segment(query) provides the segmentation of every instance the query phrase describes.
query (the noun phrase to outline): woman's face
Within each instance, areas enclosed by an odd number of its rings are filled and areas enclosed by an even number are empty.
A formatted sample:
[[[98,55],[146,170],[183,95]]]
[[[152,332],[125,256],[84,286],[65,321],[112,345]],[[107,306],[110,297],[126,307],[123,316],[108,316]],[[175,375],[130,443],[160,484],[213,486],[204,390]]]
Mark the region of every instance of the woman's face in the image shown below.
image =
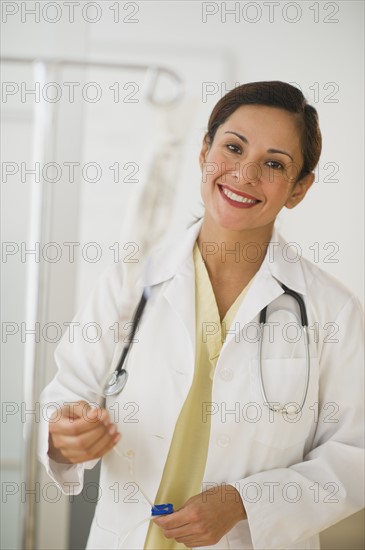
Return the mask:
[[[301,152],[300,131],[294,115],[282,109],[258,105],[245,105],[240,107],[218,128],[211,146],[204,142],[200,155],[200,163],[202,170],[201,192],[206,211],[205,216],[223,228],[236,231],[242,231],[266,228],[270,233],[276,217],[283,207],[292,208],[303,199],[314,178],[313,173],[295,183],[303,163],[303,157]]]

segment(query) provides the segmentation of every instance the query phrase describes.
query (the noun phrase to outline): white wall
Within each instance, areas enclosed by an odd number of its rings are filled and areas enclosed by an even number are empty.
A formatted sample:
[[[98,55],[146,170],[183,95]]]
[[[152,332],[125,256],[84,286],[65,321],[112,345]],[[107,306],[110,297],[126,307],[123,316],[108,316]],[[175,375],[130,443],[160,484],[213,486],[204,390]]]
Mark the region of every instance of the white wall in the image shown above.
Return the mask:
[[[3,2],[2,45],[3,55],[72,57],[124,62],[151,62],[169,66],[181,74],[185,82],[187,95],[199,103],[184,150],[173,224],[175,229],[182,226],[191,213],[199,210],[199,171],[197,159],[209,112],[218,99],[237,82],[278,79],[297,83],[319,112],[324,144],[317,183],[300,206],[283,214],[278,223],[287,240],[298,242],[304,255],[340,279],[363,299],[363,90],[363,3],[358,1],[320,2],[280,2],[274,9],[273,2],[120,2],[119,22],[113,22],[112,1],[98,2],[100,19],[93,24],[80,15],[87,2],[75,8],[75,21],[69,23],[68,8],[58,1],[59,22],[51,23],[46,20],[55,17],[56,10],[41,14],[39,23],[23,11],[34,6],[34,2]],[[135,162],[143,168],[145,153],[155,138],[160,116],[141,100],[136,104],[113,101],[109,86],[118,80],[124,100],[129,88],[123,91],[123,85],[135,81],[142,87],[141,75],[92,70],[88,74],[69,69],[57,77],[61,86],[65,81],[98,82],[104,92],[102,100],[92,105],[76,93],[77,100],[72,104],[64,99],[58,103],[54,137],[54,160],[61,164],[66,161],[97,162],[103,167],[103,177],[94,184],[78,178],[74,183],[67,181],[67,174],[53,186],[53,198],[47,213],[50,223],[45,242],[55,241],[62,245],[63,260],[50,266],[47,320],[69,321],[100,273],[114,259],[109,246],[118,241],[125,243],[121,228],[134,185],[113,182],[108,167],[115,162]],[[18,95],[1,104],[5,112],[2,161],[29,162],[32,99],[22,104]],[[5,207],[2,225],[4,241],[23,242],[27,235],[32,184],[30,178],[25,185],[16,175],[6,183],[2,182]],[[25,315],[24,277],[26,265],[16,255],[3,264],[4,285],[3,320],[21,322]],[[4,345],[2,375],[3,400],[22,402],[22,386],[13,384],[14,375],[21,381],[24,346],[17,336]],[[5,426],[2,461],[8,460],[7,479],[20,483],[19,460],[22,452],[20,416],[15,415]],[[39,548],[66,548],[67,502],[62,507],[62,521],[53,521],[55,506],[42,507],[43,526],[52,525],[52,529],[43,528]],[[7,549],[20,547],[15,510],[20,505],[15,496],[3,507],[5,526],[2,532]],[[70,263],[63,243],[72,241],[84,244],[93,241],[99,243],[103,253],[100,261],[93,263],[77,252],[75,263]],[[32,80],[24,68],[8,68],[3,80],[19,82]],[[53,354],[54,345],[43,341],[47,358],[46,380],[54,374]],[[19,8],[19,12],[6,17],[5,9],[11,10],[11,4]],[[224,6],[238,10],[224,18]],[[89,19],[94,17],[94,11],[83,12]],[[333,251],[333,263],[327,255]],[[207,98],[202,92],[208,88]]]
[[[211,82],[211,93],[202,107],[205,115],[219,98],[237,82],[277,79],[297,83],[308,98],[318,109],[324,142],[317,183],[303,203],[293,211],[283,213],[280,225],[287,239],[299,243],[304,255],[338,277],[363,299],[362,253],[364,192],[362,155],[363,151],[363,71],[362,2],[349,2],[322,3],[300,2],[282,2],[275,7],[255,2],[184,2],[147,2],[140,4],[139,24],[112,25],[106,16],[90,30],[90,53],[114,58],[171,59],[175,67],[179,68],[190,53],[192,62],[188,79],[192,94],[202,99],[202,88]],[[209,66],[207,58],[224,56],[225,75],[223,81]],[[198,186],[199,174],[196,165],[188,184]],[[238,8],[235,14],[227,14],[225,23],[223,4],[228,9]],[[195,67],[198,58],[199,81],[195,83]],[[191,155],[198,155],[199,142],[197,138],[195,150],[191,148]],[[218,12],[202,18],[204,10]],[[259,16],[261,9],[261,18],[255,23],[246,22]],[[199,128],[201,139],[204,126]],[[284,19],[299,20],[290,23]]]

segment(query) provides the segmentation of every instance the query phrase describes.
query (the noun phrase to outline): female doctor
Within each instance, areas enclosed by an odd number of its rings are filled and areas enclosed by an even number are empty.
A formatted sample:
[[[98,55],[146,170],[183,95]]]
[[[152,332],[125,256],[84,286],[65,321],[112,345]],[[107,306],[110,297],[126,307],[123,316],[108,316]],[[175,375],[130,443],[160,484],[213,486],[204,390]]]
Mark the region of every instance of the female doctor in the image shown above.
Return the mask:
[[[302,201],[314,180],[313,172],[322,150],[317,114],[297,88],[277,81],[245,84],[229,92],[214,107],[199,157],[202,173],[201,191],[206,215],[188,229],[182,239],[163,250],[152,260],[146,283],[151,293],[138,327],[137,338],[128,355],[128,381],[123,391],[104,399],[101,387],[111,367],[116,345],[111,327],[118,320],[125,293],[125,265],[115,264],[104,273],[86,304],[73,319],[81,325],[93,321],[100,325],[103,337],[95,344],[65,335],[55,353],[59,372],[42,394],[43,403],[59,403],[50,422],[44,422],[40,456],[49,474],[66,494],[82,492],[84,468],[90,468],[102,457],[99,497],[87,549],[168,549],[206,547],[234,549],[319,549],[319,532],[363,507],[362,426],[362,313],[358,301],[343,285],[308,261],[298,257],[298,250],[285,242],[273,225],[282,207],[292,209]],[[173,514],[151,517],[150,499],[154,504],[173,503]]]

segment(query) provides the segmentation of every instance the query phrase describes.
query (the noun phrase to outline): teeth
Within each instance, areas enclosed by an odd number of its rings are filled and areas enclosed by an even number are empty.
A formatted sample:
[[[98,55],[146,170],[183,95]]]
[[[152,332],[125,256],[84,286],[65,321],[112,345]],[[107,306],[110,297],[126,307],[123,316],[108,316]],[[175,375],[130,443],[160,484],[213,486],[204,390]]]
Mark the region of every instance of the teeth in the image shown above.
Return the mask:
[[[232,192],[225,188],[222,188],[223,191],[225,195],[229,197],[229,198],[238,202],[243,203],[253,204],[257,202],[256,200],[248,199]]]

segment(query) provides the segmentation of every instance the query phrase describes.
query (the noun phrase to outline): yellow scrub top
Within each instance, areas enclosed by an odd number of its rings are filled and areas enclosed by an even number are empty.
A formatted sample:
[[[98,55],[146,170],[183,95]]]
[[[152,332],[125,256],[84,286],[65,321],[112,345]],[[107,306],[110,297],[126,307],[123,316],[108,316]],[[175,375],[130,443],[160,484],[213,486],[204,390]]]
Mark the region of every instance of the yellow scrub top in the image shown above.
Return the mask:
[[[195,243],[193,253],[195,272],[196,337],[196,356],[194,377],[190,390],[178,418],[155,502],[160,503],[173,503],[176,512],[189,498],[201,492],[207,456],[210,433],[210,415],[206,422],[202,422],[202,409],[203,403],[212,402],[212,383],[216,363],[227,332],[238,310],[251,282],[245,287],[227,312],[221,324],[218,309],[210,279],[197,243]],[[145,550],[186,550],[186,545],[165,538],[161,529],[151,520],[144,547]],[[209,323],[209,330],[203,331],[204,323]]]

